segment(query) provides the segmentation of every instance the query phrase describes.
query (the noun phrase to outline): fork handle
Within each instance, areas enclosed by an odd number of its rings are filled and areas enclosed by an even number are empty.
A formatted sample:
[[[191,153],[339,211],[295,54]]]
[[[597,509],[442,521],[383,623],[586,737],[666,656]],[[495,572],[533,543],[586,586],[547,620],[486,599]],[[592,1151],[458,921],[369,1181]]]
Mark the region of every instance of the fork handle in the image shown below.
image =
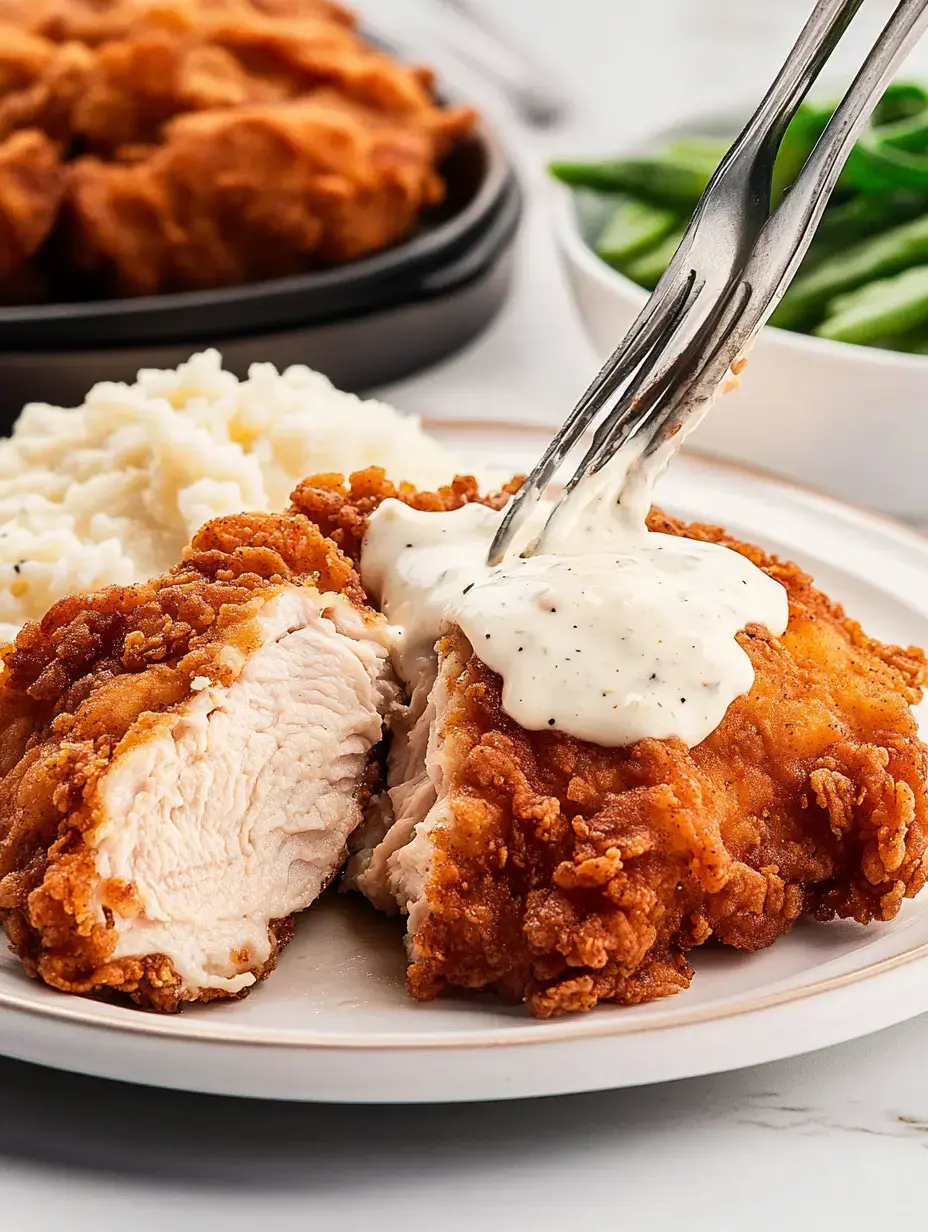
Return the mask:
[[[787,195],[764,228],[743,274],[762,309],[745,342],[749,342],[779,303],[808,248],[832,192],[855,143],[894,72],[928,26],[928,0],[901,0],[882,32]]]
[[[790,53],[761,102],[722,162],[720,170],[727,165],[748,157],[774,153],[789,122],[835,48],[864,0],[818,0]]]
[[[777,149],[789,123],[864,0],[818,0],[782,67],[761,102],[720,163],[696,211],[687,238],[694,244],[704,229],[716,236],[724,234],[731,247],[736,265],[746,260],[769,216],[773,171]],[[690,257],[686,238],[675,259],[684,264]]]

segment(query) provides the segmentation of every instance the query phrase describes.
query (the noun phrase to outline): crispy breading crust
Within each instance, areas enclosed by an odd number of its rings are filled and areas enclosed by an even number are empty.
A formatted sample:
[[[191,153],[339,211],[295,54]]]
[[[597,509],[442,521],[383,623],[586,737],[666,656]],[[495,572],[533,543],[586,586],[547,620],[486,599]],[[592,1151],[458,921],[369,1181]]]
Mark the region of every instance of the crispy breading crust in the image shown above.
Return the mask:
[[[360,560],[361,546],[368,518],[385,499],[399,499],[412,508],[426,512],[448,512],[474,502],[499,510],[521,485],[522,477],[516,477],[497,492],[482,494],[474,476],[456,476],[451,483],[433,492],[420,491],[408,483],[393,484],[382,467],[373,466],[351,475],[347,485],[342,475],[334,473],[318,473],[303,480],[291,495],[291,512],[303,513],[357,565]]]
[[[349,12],[324,0],[101,0],[0,0],[0,140],[14,143],[0,154],[14,189],[0,194],[0,297],[26,298],[25,287],[68,298],[190,290],[279,277],[358,258],[404,239],[447,190],[441,165],[453,146],[475,126],[473,109],[441,104],[434,95],[432,70],[399,62],[364,38]],[[31,210],[18,208],[25,191]]]
[[[170,573],[144,584],[67,598],[54,606],[41,622],[29,622],[5,653],[0,686],[0,911],[11,945],[29,973],[64,991],[83,993],[111,990],[127,994],[140,1005],[170,1012],[191,997],[163,954],[113,960],[115,932],[88,910],[97,883],[93,848],[84,838],[94,826],[98,784],[118,754],[189,699],[195,677],[230,684],[234,674],[223,651],[234,645],[246,653],[257,645],[256,613],[286,583],[305,583],[346,596],[361,612],[367,610],[356,573],[348,559],[303,516],[245,514],[211,521],[197,535],[182,564]],[[253,970],[262,979],[276,966],[278,952],[293,934],[290,919],[272,924],[276,945],[267,963]],[[108,883],[104,891],[111,905],[131,906],[132,886]],[[228,994],[204,989],[195,999],[210,1000]]]
[[[418,999],[434,997],[445,985],[494,989],[504,996],[527,1000],[538,1017],[590,1008],[603,999],[628,1005],[675,992],[689,985],[692,973],[684,953],[710,939],[751,951],[771,944],[802,915],[888,921],[925,884],[928,837],[928,756],[910,707],[919,701],[927,669],[924,654],[871,640],[795,566],[733,539],[716,526],[688,525],[653,510],[650,529],[724,544],[743,554],[786,587],[790,604],[789,628],[781,639],[754,625],[738,637],[756,669],[753,690],[733,703],[717,731],[692,750],[679,741],[643,740],[630,749],[605,749],[556,732],[527,732],[501,711],[501,679],[476,658],[459,630],[444,638],[440,651],[453,699],[442,728],[453,822],[437,831],[438,854],[427,889],[429,914],[414,936],[409,988]],[[357,559],[366,517],[389,495],[424,509],[450,509],[478,497],[475,481],[465,478],[433,495],[395,487],[373,468],[342,486],[334,476],[316,476],[298,487],[293,501]]]
[[[42,133],[30,130],[15,133],[0,142],[0,278],[7,277],[38,249],[51,230],[64,189],[64,174],[56,145]]]

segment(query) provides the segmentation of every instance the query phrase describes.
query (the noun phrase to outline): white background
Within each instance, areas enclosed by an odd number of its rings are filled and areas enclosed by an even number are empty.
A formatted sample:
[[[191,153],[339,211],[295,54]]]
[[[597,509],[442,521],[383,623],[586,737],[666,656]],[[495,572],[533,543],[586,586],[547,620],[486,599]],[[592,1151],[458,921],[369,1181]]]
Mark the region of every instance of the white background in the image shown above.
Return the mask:
[[[864,1041],[757,1070],[648,1089],[519,1104],[415,1109],[355,1109],[245,1103],[117,1086],[0,1061],[0,1228],[36,1232],[54,1229],[148,1230],[320,1228],[614,1228],[747,1229],[892,1227],[920,1213],[922,1181],[928,1174],[928,1023],[920,1020]],[[516,295],[494,329],[463,356],[390,392],[399,406],[425,414],[521,416],[558,422],[592,372],[592,360],[571,312],[549,242],[542,163],[550,153],[602,152],[687,114],[754,98],[779,65],[812,0],[499,0],[482,2],[573,84],[578,104],[572,125],[558,133],[530,134],[512,122],[500,97],[473,74],[457,75],[504,129],[522,167],[531,198]],[[454,57],[436,44],[435,3],[368,0],[364,10],[387,27],[409,31],[432,61],[452,68]],[[865,14],[838,63],[846,68],[891,6],[886,0],[866,0]]]

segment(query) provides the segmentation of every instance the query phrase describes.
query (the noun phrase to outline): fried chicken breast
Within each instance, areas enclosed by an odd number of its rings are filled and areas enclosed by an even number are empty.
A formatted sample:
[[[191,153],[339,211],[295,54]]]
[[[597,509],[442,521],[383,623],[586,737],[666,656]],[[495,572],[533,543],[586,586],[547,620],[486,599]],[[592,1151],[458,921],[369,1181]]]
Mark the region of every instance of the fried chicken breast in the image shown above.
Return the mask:
[[[218,16],[232,17],[256,12],[274,16],[316,18],[351,30],[357,24],[352,12],[331,0],[174,0],[169,5],[155,0],[0,0],[0,21],[9,22],[27,31],[61,43],[77,41],[93,46],[124,39],[139,31],[159,24],[177,29],[194,29]]]
[[[396,700],[385,621],[365,605],[351,562],[304,517],[256,514],[218,519],[199,531],[181,566],[150,583],[64,599],[6,648],[0,688],[0,910],[12,947],[30,974],[68,992],[119,991],[146,1007],[170,1011],[189,1001],[241,995],[272,970],[292,930],[291,917],[314,901],[337,872],[371,786],[371,753],[381,738],[382,716]]]
[[[70,142],[74,107],[91,80],[96,58],[91,50],[77,43],[57,44],[9,25],[0,24],[0,139],[21,132],[35,138],[42,135],[58,143],[58,154],[64,154]]]
[[[687,525],[652,510],[650,529],[724,544],[743,554],[787,589],[790,624],[779,639],[756,625],[738,636],[756,672],[753,688],[730,706],[720,727],[693,749],[678,740],[642,740],[630,748],[604,748],[556,731],[526,732],[502,711],[500,677],[486,667],[456,627],[439,641],[434,683],[420,689],[394,732],[387,796],[376,801],[357,840],[347,879],[381,908],[408,914],[409,991],[424,1000],[450,986],[484,989],[527,1002],[538,1017],[591,1008],[599,1001],[631,1004],[681,991],[693,977],[686,953],[711,939],[744,950],[758,950],[785,934],[802,914],[870,921],[890,919],[925,884],[928,837],[928,750],[920,740],[911,706],[920,700],[926,667],[921,651],[884,645],[868,637],[797,568],[709,526]],[[354,476],[348,489],[330,475],[307,481],[294,495],[295,504],[358,560],[366,517],[388,495],[423,509],[447,510],[479,497],[472,480],[431,495],[391,485],[379,471]]]

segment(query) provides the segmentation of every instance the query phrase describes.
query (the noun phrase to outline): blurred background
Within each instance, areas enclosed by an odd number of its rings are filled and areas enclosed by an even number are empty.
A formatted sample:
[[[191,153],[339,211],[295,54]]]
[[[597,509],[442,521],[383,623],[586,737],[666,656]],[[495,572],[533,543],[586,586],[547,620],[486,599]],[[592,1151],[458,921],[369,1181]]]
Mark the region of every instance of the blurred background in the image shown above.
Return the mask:
[[[220,346],[227,366],[241,376],[255,360],[316,366],[344,388],[377,392],[425,418],[522,420],[555,427],[637,314],[683,227],[716,160],[768,86],[809,13],[810,1],[633,0],[357,0],[363,32],[402,61],[432,66],[441,100],[476,106],[479,125],[433,138],[442,114],[398,66],[364,67],[372,80],[349,80],[358,45],[336,47],[333,78],[325,36],[286,33],[286,22],[301,14],[293,0],[257,0],[238,14],[248,32],[216,35],[207,3],[188,30],[139,0],[88,5],[85,0],[43,0],[35,9],[7,0],[0,9],[45,44],[19,49],[9,35],[1,127],[7,183],[15,188],[10,139],[54,144],[25,154],[24,199],[6,203],[15,242],[29,246],[24,267],[0,259],[0,416],[8,428],[27,399],[75,406],[95,380],[132,380],[139,367],[172,368],[204,344]],[[867,217],[808,257],[831,257],[828,294],[815,288],[784,330],[764,330],[738,398],[723,399],[696,439],[698,447],[927,525],[928,505],[911,445],[928,442],[917,413],[928,362],[928,92],[919,84],[890,119],[891,159],[915,160],[902,191],[846,184],[834,200]],[[280,118],[282,108],[323,97],[334,81],[336,128],[360,101],[362,145],[388,115],[399,136],[384,138],[387,162],[433,141],[405,216],[389,224],[391,186],[381,184],[385,208],[315,245],[305,235],[342,208],[314,172],[312,140],[289,133],[303,159],[279,204],[264,181],[288,174],[271,150],[290,120]],[[573,194],[548,173],[552,161],[660,156],[668,140],[710,136],[716,147],[694,188],[667,207],[646,167],[641,199],[630,192],[632,228],[653,228],[648,245],[629,248],[626,218],[610,251],[602,226],[623,198],[610,190],[589,214],[585,186]],[[826,70],[817,96],[837,98],[893,7],[890,0],[868,0]],[[915,252],[848,281],[834,266],[873,237],[900,226],[899,242]],[[252,183],[237,102],[277,111]],[[62,137],[54,107],[31,119],[36,91],[69,72],[80,78]],[[890,293],[893,310],[904,292],[906,311],[886,313],[881,279],[911,272],[922,271]],[[928,72],[928,47],[922,46],[903,68],[907,82]],[[172,228],[201,237],[177,255],[166,236]],[[331,178],[358,189],[357,166],[347,159]],[[876,467],[870,442],[876,438],[896,466]],[[287,52],[261,50],[260,38],[279,36]],[[48,179],[47,197],[28,178]],[[347,36],[335,15],[335,45]],[[31,222],[47,206],[49,225]],[[862,291],[863,305],[841,297]]]
[[[631,148],[668,129],[699,129],[704,116],[744,115],[773,77],[811,8],[807,1],[649,0],[648,4],[594,0],[508,0],[506,5],[467,4],[471,17],[483,18],[515,53],[508,55],[453,3],[440,0],[369,0],[360,6],[369,21],[404,38],[486,113],[512,151],[526,190],[527,206],[513,297],[489,332],[456,359],[387,390],[396,404],[427,416],[497,415],[559,423],[608,345],[615,343],[634,314],[630,309],[611,320],[598,303],[590,309],[602,340],[596,355],[553,244],[559,190],[545,173],[548,159],[580,156],[596,158]],[[887,372],[872,365],[870,356],[834,356],[828,346],[823,354],[760,356],[737,398],[716,409],[694,444],[747,462],[765,464],[788,476],[917,522],[928,522],[928,500],[922,495],[921,468],[901,476],[887,460],[912,450],[913,415],[921,419],[922,362],[904,361]],[[865,5],[825,71],[819,92],[839,91],[848,82],[893,7],[891,0],[874,0]],[[535,123],[523,104],[526,85],[539,89],[555,106],[549,124]],[[928,45],[921,43],[901,74],[910,80],[928,74]],[[894,417],[886,413],[886,393],[907,405]],[[759,440],[759,431],[775,417],[780,428]],[[873,437],[880,436],[885,453],[873,452]]]
[[[739,0],[648,0],[647,4],[628,0],[506,0],[505,5],[473,0],[473,11],[487,16],[530,61],[532,81],[546,69],[557,74],[558,95],[565,93],[571,104],[559,122],[543,129],[530,126],[489,74],[475,70],[470,55],[475,51],[519,82],[526,66],[520,57],[509,61],[477,35],[443,0],[366,0],[357,7],[371,22],[403,36],[493,117],[517,159],[530,198],[515,298],[491,334],[451,368],[403,385],[396,398],[419,413],[470,413],[487,403],[489,378],[506,366],[505,412],[517,416],[546,415],[559,422],[590,372],[590,354],[551,243],[552,188],[545,169],[548,159],[566,155],[602,156],[703,115],[751,106],[770,82],[811,10],[810,0]],[[894,7],[892,0],[871,0],[863,8],[826,69],[826,83],[846,84]],[[928,44],[916,48],[905,67],[905,76],[928,75]],[[446,385],[439,407],[434,392],[438,381]]]
[[[577,0],[510,0],[505,5],[467,4],[470,16],[488,18],[514,54],[508,56],[481,35],[454,3],[377,0],[361,6],[372,22],[408,37],[489,116],[516,159],[528,199],[514,293],[502,316],[484,337],[454,361],[389,390],[392,400],[426,416],[490,414],[558,423],[597,363],[616,344],[643,301],[626,298],[616,278],[585,260],[575,247],[558,261],[553,235],[564,228],[562,192],[545,172],[549,159],[600,158],[631,150],[653,150],[666,130],[698,134],[716,116],[732,134],[776,73],[811,8],[808,1],[651,0],[646,4]],[[928,499],[923,492],[919,449],[928,442],[922,424],[926,368],[922,360],[866,348],[814,341],[767,330],[736,398],[721,400],[693,444],[921,524],[928,524]],[[890,0],[865,3],[812,94],[839,97],[894,6]],[[551,100],[566,103],[546,125],[534,122],[522,104],[526,83],[550,87]],[[928,45],[921,43],[899,76],[919,81],[928,71]],[[570,287],[563,270],[573,267]]]

